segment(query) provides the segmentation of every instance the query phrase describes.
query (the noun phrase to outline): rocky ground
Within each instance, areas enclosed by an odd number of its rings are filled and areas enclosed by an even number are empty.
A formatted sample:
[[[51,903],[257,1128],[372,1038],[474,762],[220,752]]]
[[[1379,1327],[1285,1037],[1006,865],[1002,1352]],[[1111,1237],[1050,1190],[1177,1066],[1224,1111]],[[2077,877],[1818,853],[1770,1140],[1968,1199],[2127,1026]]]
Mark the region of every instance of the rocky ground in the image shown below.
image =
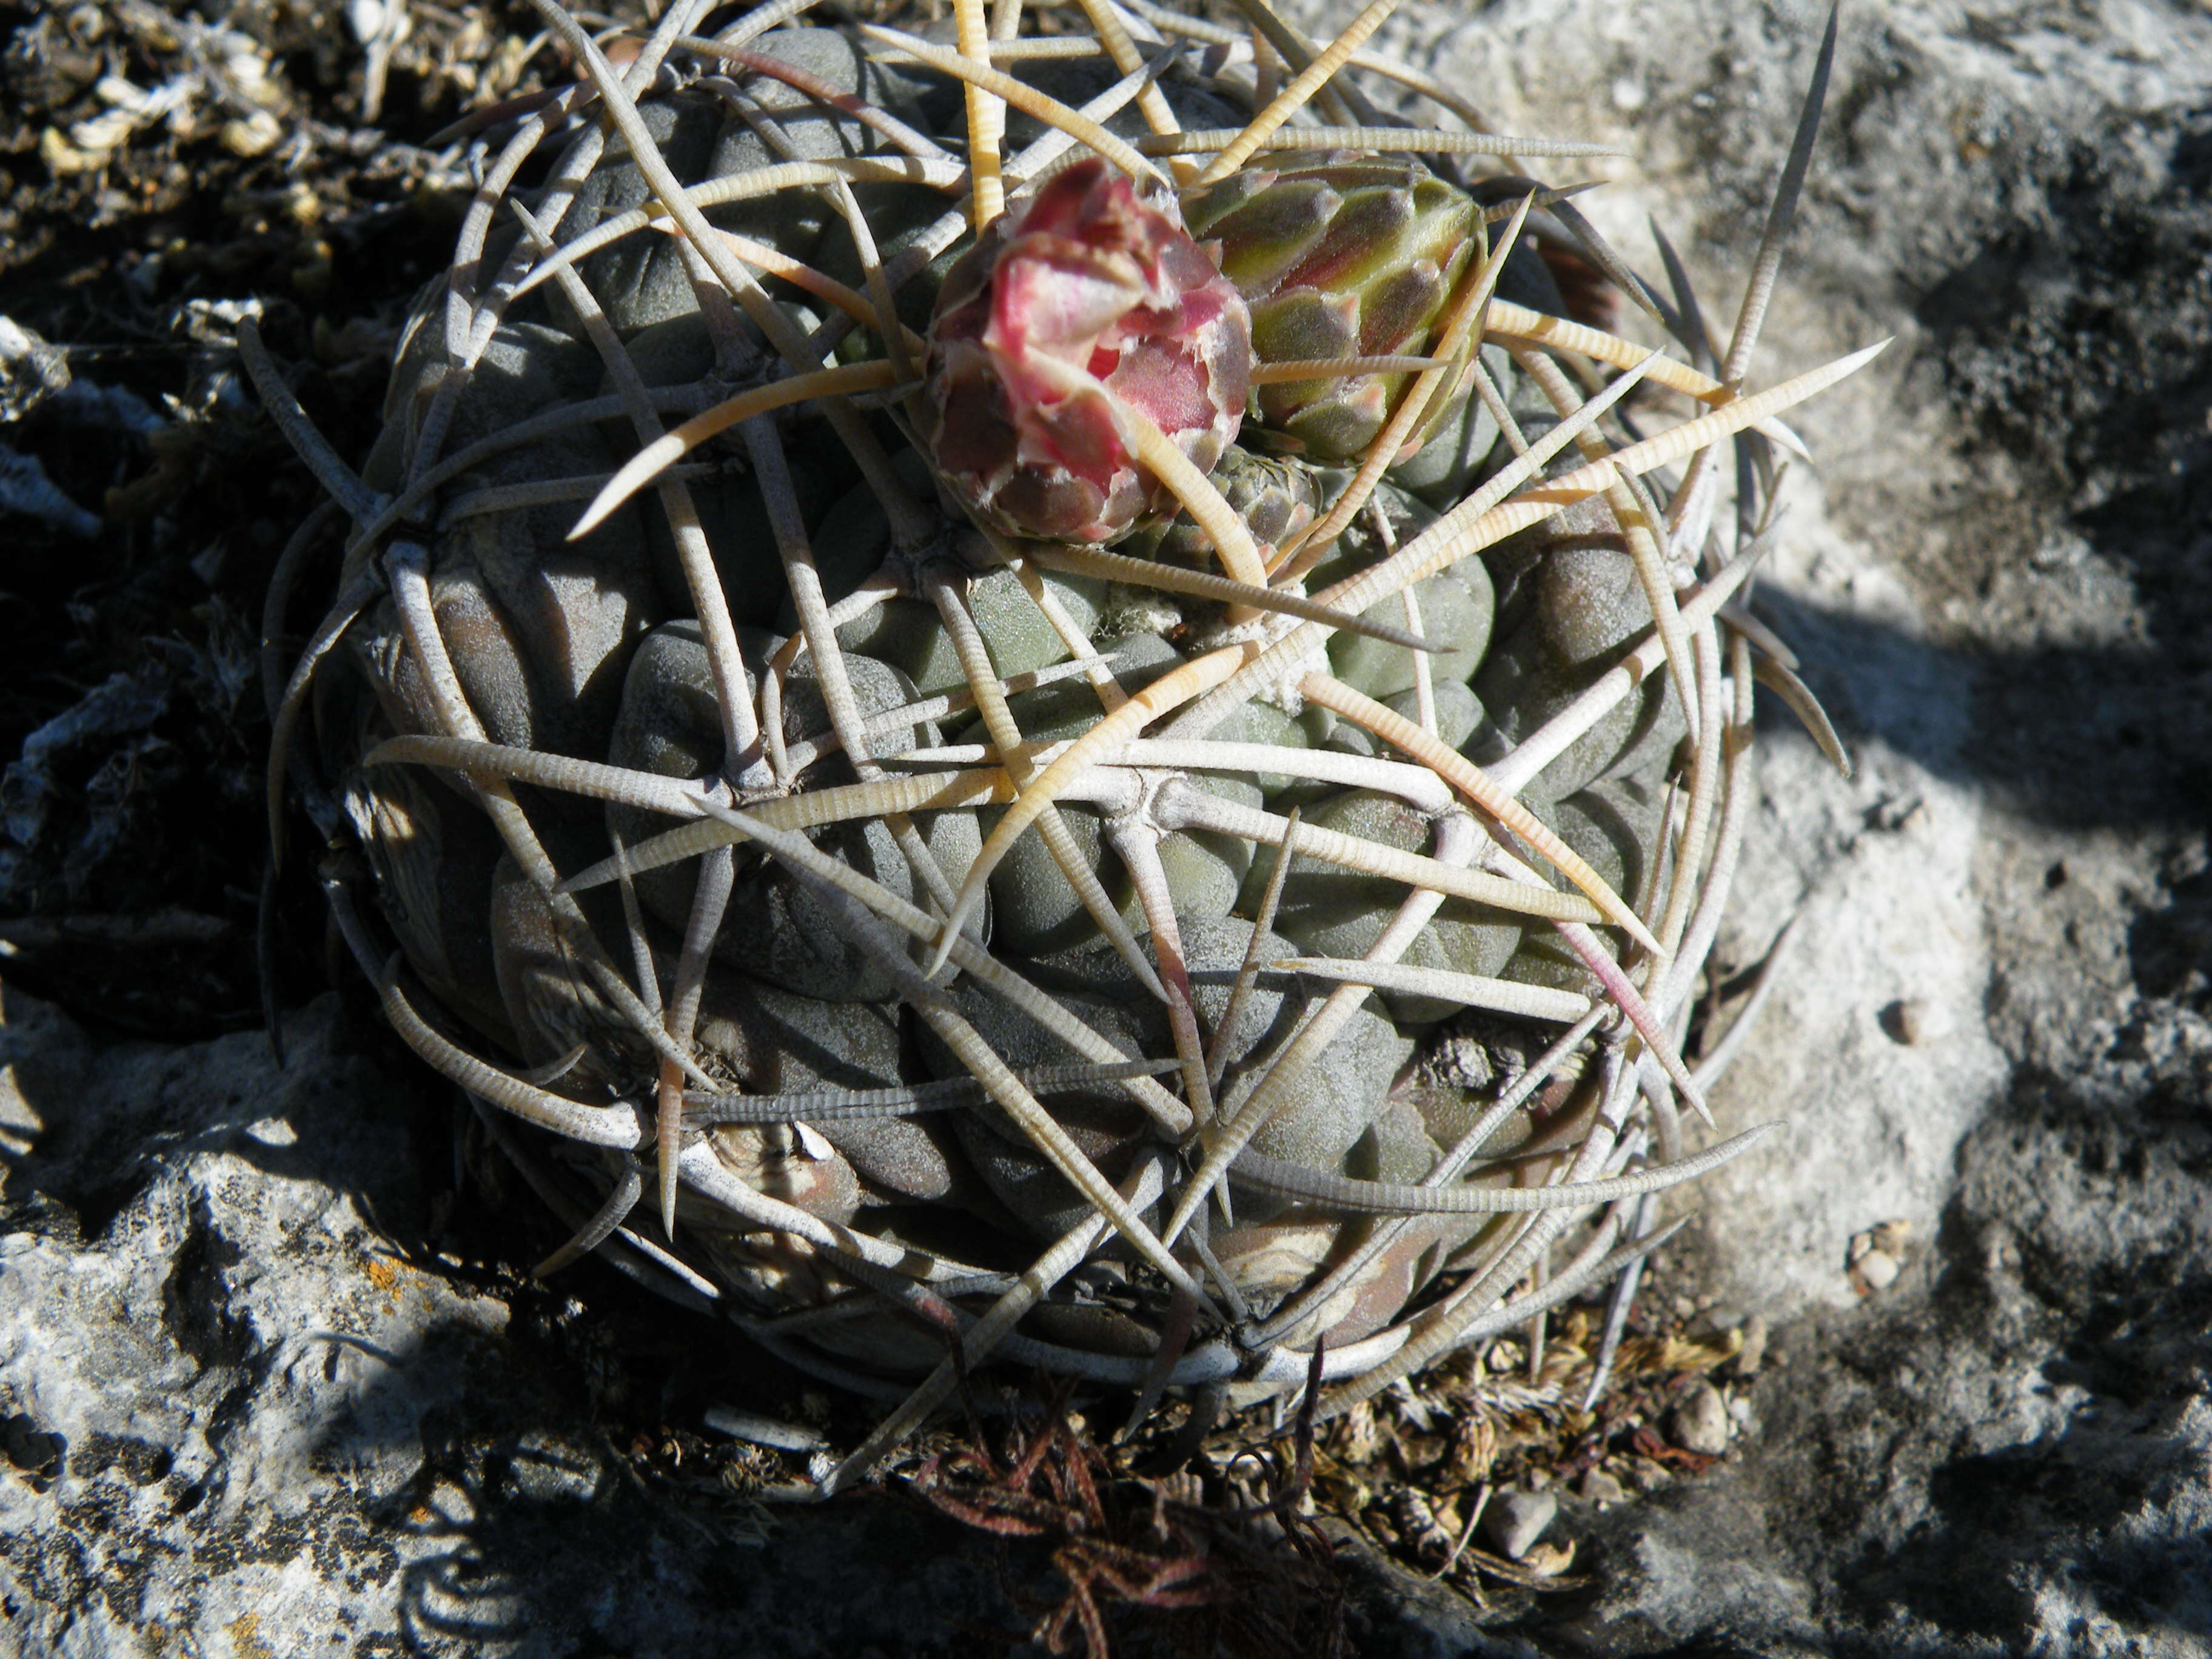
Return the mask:
[[[1577,1547],[1566,1589],[1484,1607],[1356,1552],[1349,1625],[1362,1651],[1415,1653],[2184,1655],[2212,1652],[2212,15],[2115,0],[1951,6],[1863,2],[1844,16],[1828,120],[1759,374],[1773,379],[1885,335],[1890,351],[1797,422],[1819,455],[1758,608],[1796,648],[1859,763],[1845,782],[1778,716],[1731,952],[1747,963],[1795,916],[1785,981],[1717,1101],[1727,1128],[1787,1113],[1790,1129],[1702,1190],[1700,1218],[1654,1274],[1654,1318],[1751,1337],[1753,1351],[1674,1386],[1686,1412],[1717,1385],[1726,1456],[1558,1482],[1548,1540]],[[525,20],[486,10],[323,13],[244,3],[218,17],[131,4],[44,14],[7,46],[4,314],[66,356],[0,339],[0,476],[8,525],[5,851],[0,857],[0,1644],[37,1654],[973,1652],[977,1626],[1024,1628],[1049,1576],[896,1494],[803,1510],[759,1501],[805,1454],[755,1455],[702,1431],[707,1407],[738,1397],[811,1424],[817,1403],[698,1318],[637,1306],[593,1271],[534,1286],[529,1199],[482,1191],[490,1163],[356,1004],[322,994],[309,924],[279,947],[280,983],[301,988],[281,1071],[252,1030],[254,594],[308,491],[203,338],[222,300],[278,295],[274,334],[342,448],[360,448],[398,304],[446,234],[448,180],[425,140],[467,97],[503,95],[556,67],[520,54]],[[1755,243],[1822,20],[1802,6],[1407,3],[1385,33],[1515,130],[1624,140],[1635,154],[1591,211],[1639,263],[1656,215],[1713,295],[1732,294]]]

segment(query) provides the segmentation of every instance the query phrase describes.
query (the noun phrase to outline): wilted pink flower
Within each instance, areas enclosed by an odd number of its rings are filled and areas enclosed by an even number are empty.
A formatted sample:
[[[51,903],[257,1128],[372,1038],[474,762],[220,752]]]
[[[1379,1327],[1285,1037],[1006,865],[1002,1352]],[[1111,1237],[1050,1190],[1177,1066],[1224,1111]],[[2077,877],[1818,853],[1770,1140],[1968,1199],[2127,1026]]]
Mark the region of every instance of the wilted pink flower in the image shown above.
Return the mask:
[[[995,221],[948,275],[929,333],[925,399],[933,429],[926,434],[941,475],[968,507],[1010,534],[1079,544],[1108,544],[1174,506],[1166,487],[1137,460],[1114,418],[1115,400],[1147,416],[1205,472],[1236,437],[1246,401],[1250,363],[1250,325],[1244,301],[1182,226],[1170,200],[1145,202],[1127,176],[1092,157],[1068,167]]]

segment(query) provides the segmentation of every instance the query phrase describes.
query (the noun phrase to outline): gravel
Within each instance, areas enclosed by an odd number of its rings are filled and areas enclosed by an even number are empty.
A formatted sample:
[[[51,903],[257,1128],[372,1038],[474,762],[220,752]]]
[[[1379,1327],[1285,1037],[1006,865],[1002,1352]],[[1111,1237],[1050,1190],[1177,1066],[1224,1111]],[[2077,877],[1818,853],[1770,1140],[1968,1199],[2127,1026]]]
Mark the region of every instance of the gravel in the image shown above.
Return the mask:
[[[1719,1391],[1709,1382],[1701,1380],[1692,1383],[1669,1414],[1669,1433],[1674,1443],[1686,1450],[1706,1456],[1719,1456],[1727,1451],[1729,1437],[1729,1416],[1727,1405]]]
[[[1499,1553],[1516,1562],[1524,1558],[1551,1527],[1559,1511],[1557,1495],[1546,1491],[1532,1492],[1511,1492],[1495,1496],[1483,1512],[1483,1533]]]

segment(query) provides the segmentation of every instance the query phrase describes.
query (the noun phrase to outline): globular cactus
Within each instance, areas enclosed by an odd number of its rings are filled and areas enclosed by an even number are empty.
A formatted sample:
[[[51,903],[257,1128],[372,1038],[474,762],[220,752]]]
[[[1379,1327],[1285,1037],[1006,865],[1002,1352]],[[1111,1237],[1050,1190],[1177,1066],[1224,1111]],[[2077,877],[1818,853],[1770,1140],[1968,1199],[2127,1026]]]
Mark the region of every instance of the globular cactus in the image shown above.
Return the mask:
[[[993,41],[963,0],[957,52],[886,27],[801,28],[781,4],[698,38],[701,0],[680,0],[621,70],[550,0],[536,0],[586,74],[488,139],[452,271],[416,303],[388,394],[385,439],[357,477],[307,430],[249,323],[247,365],[352,521],[330,608],[279,696],[272,813],[289,775],[333,844],[332,908],[402,1036],[471,1093],[517,1164],[576,1230],[548,1270],[584,1251],[733,1321],[801,1369],[899,1404],[830,1485],[871,1466],[989,1361],[1214,1407],[1297,1387],[1321,1349],[1326,1412],[1604,1280],[1656,1241],[1641,1200],[1741,1149],[1687,1150],[1680,1109],[1703,1105],[1679,1046],[1732,872],[1747,794],[1755,628],[1727,608],[1761,550],[1767,502],[1747,495],[1720,532],[1715,446],[1794,442],[1775,418],[1858,359],[1755,393],[1742,383],[1754,313],[1719,374],[1564,319],[1531,239],[1577,240],[1579,221],[1525,188],[1485,191],[1456,168],[1595,148],[1401,127],[1280,127],[1318,71],[1264,99],[1243,36],[1145,6],[1149,40],[1097,7],[1087,34]],[[1630,444],[1607,411],[1638,380],[1691,416]],[[333,515],[295,538],[271,602],[280,621]]]

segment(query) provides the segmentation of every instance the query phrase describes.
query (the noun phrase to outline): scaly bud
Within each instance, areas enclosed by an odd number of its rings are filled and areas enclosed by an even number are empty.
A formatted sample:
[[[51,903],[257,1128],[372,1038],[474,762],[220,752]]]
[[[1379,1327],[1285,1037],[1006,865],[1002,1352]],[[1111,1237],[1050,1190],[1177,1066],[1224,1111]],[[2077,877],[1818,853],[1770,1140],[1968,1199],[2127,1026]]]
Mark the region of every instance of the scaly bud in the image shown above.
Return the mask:
[[[1421,353],[1428,347],[1440,313],[1465,269],[1473,242],[1474,206],[1468,197],[1416,163],[1371,158],[1340,158],[1234,175],[1186,200],[1184,210],[1194,234],[1219,242],[1222,268],[1250,307],[1255,359],[1261,363]],[[1356,460],[1380,431],[1407,376],[1400,374],[1344,376],[1272,384],[1257,388],[1255,423],[1279,446],[1319,461]]]
[[[1257,454],[1234,446],[1224,453],[1211,478],[1233,513],[1243,521],[1265,555],[1279,550],[1319,517],[1332,493],[1331,482],[1340,489],[1347,475],[1341,472],[1325,473],[1293,458]],[[1187,514],[1162,527],[1146,548],[1125,547],[1123,552],[1140,551],[1164,562],[1206,568],[1212,560],[1212,541]]]
[[[949,273],[930,329],[925,376],[926,441],[946,483],[972,511],[1010,534],[1079,544],[1109,544],[1175,506],[1165,487],[1137,458],[1121,406],[1146,415],[1202,471],[1209,471],[1238,432],[1248,390],[1251,328],[1243,300],[1180,223],[1171,200],[1144,201],[1127,177],[1093,157],[1055,174],[1026,204],[1012,204]]]

